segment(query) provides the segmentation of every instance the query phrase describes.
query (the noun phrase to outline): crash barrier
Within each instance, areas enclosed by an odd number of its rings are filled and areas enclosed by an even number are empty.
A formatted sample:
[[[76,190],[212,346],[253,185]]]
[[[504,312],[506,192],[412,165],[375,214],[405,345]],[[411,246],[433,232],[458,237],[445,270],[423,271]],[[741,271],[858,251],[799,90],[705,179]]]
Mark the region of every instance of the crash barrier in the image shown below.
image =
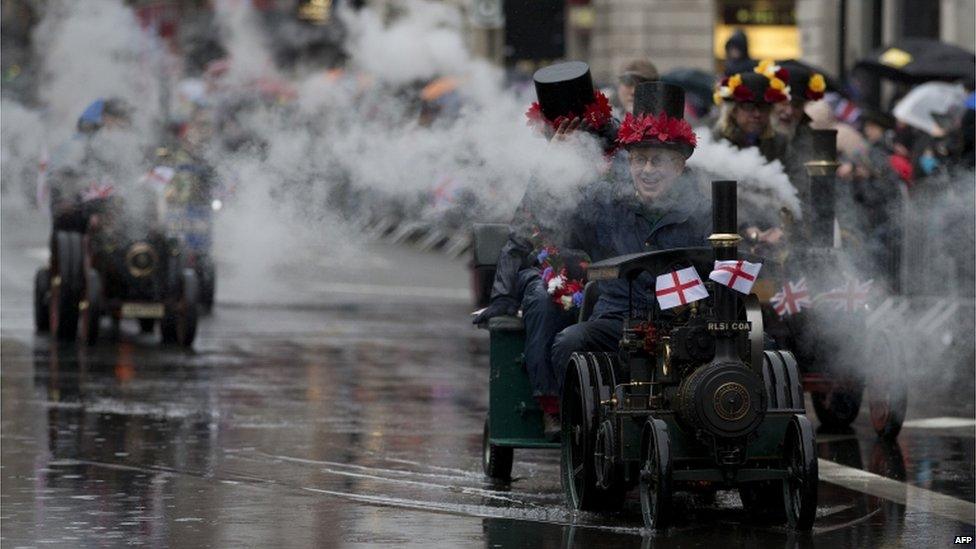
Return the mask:
[[[369,239],[387,242],[393,244],[408,245],[423,251],[441,252],[453,258],[459,258],[471,251],[472,239],[467,229],[441,227],[432,222],[407,220],[391,214],[377,216],[362,227],[363,232]]]

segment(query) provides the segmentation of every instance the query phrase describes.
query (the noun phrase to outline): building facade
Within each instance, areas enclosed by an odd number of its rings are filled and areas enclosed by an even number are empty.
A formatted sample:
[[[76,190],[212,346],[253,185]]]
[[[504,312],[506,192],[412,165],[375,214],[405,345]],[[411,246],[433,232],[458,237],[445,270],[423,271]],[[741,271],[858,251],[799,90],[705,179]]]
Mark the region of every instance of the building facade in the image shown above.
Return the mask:
[[[800,58],[841,76],[859,59],[871,51],[904,37],[926,37],[939,39],[972,50],[976,49],[976,3],[971,0],[561,0],[565,8],[564,58],[588,60],[597,80],[610,82],[622,64],[634,57],[647,56],[663,71],[679,67],[691,67],[711,71],[721,69],[724,58],[724,43],[734,30],[742,29],[749,37],[751,57]],[[508,59],[505,54],[505,16],[519,15],[519,6],[528,11],[538,4],[524,0],[470,0],[473,8],[497,6],[495,24],[475,25],[470,34],[472,45],[476,52],[500,64],[524,61]]]

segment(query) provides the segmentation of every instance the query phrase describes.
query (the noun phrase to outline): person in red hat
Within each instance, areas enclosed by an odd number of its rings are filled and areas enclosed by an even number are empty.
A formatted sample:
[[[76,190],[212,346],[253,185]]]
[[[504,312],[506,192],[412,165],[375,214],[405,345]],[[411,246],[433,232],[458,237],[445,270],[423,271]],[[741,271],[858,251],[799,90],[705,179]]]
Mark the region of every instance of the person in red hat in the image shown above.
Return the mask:
[[[782,160],[787,152],[788,140],[775,132],[771,124],[770,116],[773,106],[779,103],[790,101],[790,88],[787,83],[789,76],[787,70],[765,59],[751,71],[736,73],[722,79],[714,92],[714,100],[721,108],[719,119],[713,130],[713,137],[717,140],[725,140],[742,149],[756,146],[767,160]]]
[[[621,123],[616,142],[626,151],[629,184],[594,186],[588,199],[581,203],[570,224],[569,245],[584,252],[594,261],[633,253],[704,245],[711,228],[710,212],[707,208],[708,200],[701,192],[701,182],[685,165],[697,145],[697,138],[688,122],[684,120],[684,92],[679,86],[657,81],[639,84],[635,90],[634,114],[628,114]],[[588,319],[570,326],[560,332],[554,339],[551,363],[562,394],[562,384],[571,355],[578,351],[615,351],[622,336],[623,322],[632,303],[635,310],[649,310],[654,305],[644,291],[630,295],[628,281],[618,280],[599,281],[599,296]],[[650,286],[653,282],[649,273],[643,273],[634,287]]]

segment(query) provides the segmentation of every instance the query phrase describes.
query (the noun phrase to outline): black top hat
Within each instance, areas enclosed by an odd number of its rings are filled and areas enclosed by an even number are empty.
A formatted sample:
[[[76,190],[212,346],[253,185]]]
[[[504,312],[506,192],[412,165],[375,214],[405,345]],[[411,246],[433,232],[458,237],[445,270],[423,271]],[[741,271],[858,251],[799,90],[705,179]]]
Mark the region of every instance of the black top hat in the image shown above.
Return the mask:
[[[625,147],[636,146],[654,146],[674,149],[680,151],[686,159],[691,155],[697,143],[696,137],[690,125],[683,119],[684,109],[684,90],[680,86],[659,81],[640,83],[635,90],[633,115],[627,115],[618,132],[617,143]]]
[[[578,61],[570,61],[544,67],[535,72],[533,77],[540,107],[546,119],[553,120],[561,116],[572,117],[583,116],[586,106],[594,101],[595,92],[589,67],[586,63]]]
[[[659,116],[662,112],[671,118],[683,119],[684,112],[685,96],[684,90],[680,86],[660,81],[641,82],[635,89],[634,102],[634,115],[650,114]]]

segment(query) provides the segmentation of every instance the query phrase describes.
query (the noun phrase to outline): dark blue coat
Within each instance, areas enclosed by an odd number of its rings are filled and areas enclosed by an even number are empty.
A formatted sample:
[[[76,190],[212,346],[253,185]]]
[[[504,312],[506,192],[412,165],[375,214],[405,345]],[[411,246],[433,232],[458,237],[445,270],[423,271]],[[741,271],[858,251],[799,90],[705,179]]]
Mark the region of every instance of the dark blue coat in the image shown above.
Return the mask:
[[[630,184],[606,185],[595,187],[587,193],[571,222],[568,246],[586,252],[593,262],[631,253],[706,245],[711,226],[709,200],[700,192],[697,179],[688,171],[675,184],[675,198],[668,209],[655,212],[638,201]],[[623,280],[600,281],[600,297],[590,318],[622,317],[627,313],[629,302],[629,284]],[[652,304],[649,293],[644,291],[653,281],[651,274],[643,273],[634,283],[634,310],[647,311]]]

